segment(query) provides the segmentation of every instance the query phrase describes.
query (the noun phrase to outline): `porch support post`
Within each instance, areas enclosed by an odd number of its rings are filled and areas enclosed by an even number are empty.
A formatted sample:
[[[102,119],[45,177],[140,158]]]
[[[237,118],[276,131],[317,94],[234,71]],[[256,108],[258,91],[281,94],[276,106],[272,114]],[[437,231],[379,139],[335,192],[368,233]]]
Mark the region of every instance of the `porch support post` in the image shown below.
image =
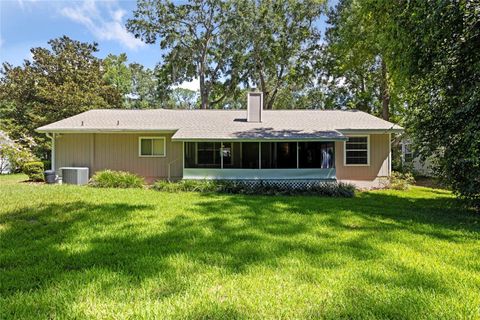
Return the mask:
[[[297,140],[296,145],[296,167],[298,170],[299,166],[299,144]]]
[[[224,145],[223,147],[223,142],[219,142],[221,143],[220,154],[221,165],[221,169],[223,169],[223,164],[224,166],[223,161],[223,151]]]
[[[261,169],[261,142],[258,142],[259,149],[258,153],[259,151],[259,169]]]

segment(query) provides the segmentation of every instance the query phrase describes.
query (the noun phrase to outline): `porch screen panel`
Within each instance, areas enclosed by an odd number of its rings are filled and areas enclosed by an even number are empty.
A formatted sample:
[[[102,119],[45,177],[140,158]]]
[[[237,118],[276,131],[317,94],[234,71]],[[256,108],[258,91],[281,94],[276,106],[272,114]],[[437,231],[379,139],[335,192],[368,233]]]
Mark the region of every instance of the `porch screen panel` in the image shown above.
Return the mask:
[[[241,146],[240,148],[241,143],[237,142],[224,142],[223,145],[224,146],[223,151],[224,158],[223,159],[223,168],[230,168],[228,169],[237,168],[241,168]]]
[[[276,162],[277,168],[297,168],[297,142],[277,142],[276,151]]]
[[[297,142],[261,142],[261,160],[262,164],[261,168],[264,169],[289,168],[297,168]]]
[[[259,167],[259,143],[257,142],[243,142],[241,146],[241,167],[245,169],[258,169]]]
[[[262,142],[261,145],[261,168],[263,169],[267,169],[276,168],[276,143],[272,142]]]
[[[218,142],[185,142],[185,168],[221,168],[221,154],[220,150],[221,144]]]
[[[221,158],[220,160],[221,155],[220,150],[221,144],[218,142],[197,142],[197,167],[214,168],[220,168],[221,164]]]
[[[185,148],[184,152],[185,156],[184,163],[185,168],[196,168],[195,160],[196,158],[196,146],[195,142],[185,142],[184,144]]]

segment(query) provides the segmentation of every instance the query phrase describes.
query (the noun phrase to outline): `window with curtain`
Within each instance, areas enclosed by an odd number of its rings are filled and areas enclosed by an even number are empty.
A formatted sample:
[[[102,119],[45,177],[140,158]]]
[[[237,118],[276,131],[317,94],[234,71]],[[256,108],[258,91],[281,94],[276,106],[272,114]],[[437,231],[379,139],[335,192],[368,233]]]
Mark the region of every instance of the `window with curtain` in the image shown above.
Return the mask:
[[[141,137],[139,141],[140,146],[139,148],[139,152],[140,156],[145,157],[161,157],[165,156],[166,152],[165,147],[165,138],[163,137]]]
[[[353,137],[349,137],[345,144],[345,165],[369,165],[369,158],[368,154],[369,150],[369,140],[368,136],[357,136]]]

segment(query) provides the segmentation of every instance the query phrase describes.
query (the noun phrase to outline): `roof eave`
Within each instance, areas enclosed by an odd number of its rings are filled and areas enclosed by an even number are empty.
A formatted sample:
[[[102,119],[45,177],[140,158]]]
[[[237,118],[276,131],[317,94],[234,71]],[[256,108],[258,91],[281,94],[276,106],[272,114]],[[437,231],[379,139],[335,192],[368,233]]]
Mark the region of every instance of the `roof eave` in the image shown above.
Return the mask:
[[[396,127],[398,128],[378,129],[339,129],[337,130],[343,134],[372,134],[393,133],[402,133],[406,130],[400,127]]]
[[[253,138],[235,137],[227,138],[229,137],[217,138],[202,138],[182,137],[178,138],[172,136],[172,141],[187,142],[233,142],[231,141],[238,142],[273,142],[280,141],[285,142],[308,141],[345,141],[349,138],[345,137],[335,137],[331,138],[327,137],[310,138],[290,138],[292,137],[285,138],[277,137],[269,138],[263,137]]]
[[[143,133],[147,132],[164,133],[174,133],[179,129],[97,129],[92,128],[86,129],[64,128],[46,128],[42,127],[35,130],[36,132],[43,133]]]

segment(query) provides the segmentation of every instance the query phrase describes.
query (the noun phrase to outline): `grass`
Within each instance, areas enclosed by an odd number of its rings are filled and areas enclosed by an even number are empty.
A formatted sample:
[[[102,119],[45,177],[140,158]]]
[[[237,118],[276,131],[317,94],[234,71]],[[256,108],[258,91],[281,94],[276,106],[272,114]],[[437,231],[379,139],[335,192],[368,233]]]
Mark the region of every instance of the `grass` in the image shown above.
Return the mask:
[[[365,192],[352,199],[325,198],[309,196],[255,196],[188,193],[168,193],[139,189],[128,190],[20,183],[24,176],[0,176],[0,319],[114,319],[223,319],[227,318],[288,319],[372,319],[480,319],[480,217],[460,207],[448,191],[416,187],[408,191],[383,191]]]

